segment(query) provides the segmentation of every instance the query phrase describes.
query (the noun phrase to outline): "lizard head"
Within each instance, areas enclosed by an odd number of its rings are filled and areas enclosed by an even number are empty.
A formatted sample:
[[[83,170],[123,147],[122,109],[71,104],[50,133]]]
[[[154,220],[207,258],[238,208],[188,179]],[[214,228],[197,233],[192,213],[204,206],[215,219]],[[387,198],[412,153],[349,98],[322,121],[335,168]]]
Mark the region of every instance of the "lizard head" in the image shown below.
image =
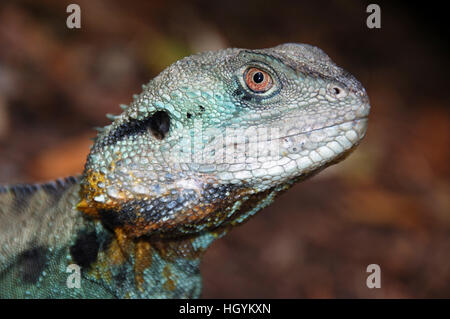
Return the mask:
[[[320,49],[306,44],[284,44],[273,48],[257,50],[230,49],[193,55],[176,62],[152,80],[125,110],[100,132],[87,159],[81,187],[82,200],[77,208],[88,214],[101,218],[104,223],[112,227],[122,227],[133,236],[151,235],[166,236],[188,235],[241,222],[269,203],[277,193],[289,187],[293,182],[310,175],[338,161],[358,144],[365,134],[370,106],[365,89],[354,77],[339,67]]]

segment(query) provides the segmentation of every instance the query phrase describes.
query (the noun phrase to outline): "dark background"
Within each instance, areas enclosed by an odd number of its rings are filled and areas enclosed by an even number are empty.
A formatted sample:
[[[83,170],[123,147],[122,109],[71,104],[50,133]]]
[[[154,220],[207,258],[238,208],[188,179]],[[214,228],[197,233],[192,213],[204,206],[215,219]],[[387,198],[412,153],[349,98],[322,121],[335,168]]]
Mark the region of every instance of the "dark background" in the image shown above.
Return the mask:
[[[386,298],[399,297],[450,297],[450,192],[449,145],[450,141],[448,34],[445,24],[445,9],[431,2],[413,8],[381,2],[382,29],[368,29],[365,23],[367,2],[355,1],[155,1],[76,1],[81,7],[82,29],[66,29],[66,6],[73,1],[22,1],[2,1],[0,5],[0,183],[44,181],[81,172],[94,132],[91,127],[107,125],[105,113],[120,113],[119,103],[130,103],[132,94],[140,92],[141,86],[177,59],[199,51],[229,47],[262,48],[286,42],[308,43],[320,47],[336,62],[358,78],[367,89],[372,107],[367,136],[359,148],[347,160],[296,186],[248,222],[214,244],[206,254],[202,267],[204,278],[203,297],[302,298],[329,297]],[[382,273],[382,289],[366,288],[366,266],[373,263],[380,264]]]

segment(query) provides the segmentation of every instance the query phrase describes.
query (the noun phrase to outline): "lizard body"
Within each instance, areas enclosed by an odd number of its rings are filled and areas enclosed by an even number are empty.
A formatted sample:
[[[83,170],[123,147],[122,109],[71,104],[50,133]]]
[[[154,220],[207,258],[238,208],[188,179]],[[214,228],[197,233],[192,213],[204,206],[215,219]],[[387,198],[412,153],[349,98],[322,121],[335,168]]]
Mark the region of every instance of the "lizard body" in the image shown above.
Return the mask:
[[[83,175],[43,185],[0,187],[0,297],[37,298],[199,298],[201,291],[200,261],[204,252],[210,244],[272,202],[275,197],[296,183],[341,160],[356,147],[365,134],[370,106],[366,91],[355,78],[334,64],[324,52],[315,47],[302,44],[284,44],[273,48],[257,50],[230,49],[193,55],[176,62],[154,78],[119,116],[110,116],[112,123],[100,130],[87,159]],[[72,264],[81,266],[81,288],[67,286],[67,267]]]

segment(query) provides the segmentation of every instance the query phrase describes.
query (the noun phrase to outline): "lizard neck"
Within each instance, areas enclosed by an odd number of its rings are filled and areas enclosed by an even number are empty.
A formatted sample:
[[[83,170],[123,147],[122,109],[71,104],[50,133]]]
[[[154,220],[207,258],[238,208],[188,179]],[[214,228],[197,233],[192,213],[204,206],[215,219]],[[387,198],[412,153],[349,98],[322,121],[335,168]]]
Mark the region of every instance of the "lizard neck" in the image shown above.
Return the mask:
[[[113,294],[121,298],[190,298],[199,297],[201,292],[201,280],[199,268],[203,254],[213,241],[223,236],[233,227],[247,220],[262,208],[270,204],[278,193],[286,189],[291,185],[284,185],[267,191],[243,197],[238,205],[234,205],[233,211],[228,212],[234,217],[216,228],[182,236],[178,234],[165,236],[152,236],[151,234],[135,237],[122,227],[110,228],[111,225],[105,225],[100,218],[90,218],[97,238],[101,239],[100,249],[96,260],[91,266],[87,275],[91,281],[95,281],[104,286],[114,287]],[[89,250],[80,246],[79,251]]]
[[[94,221],[92,225],[96,234],[90,237],[95,237],[100,248],[95,261],[90,266],[84,276],[91,281],[96,282],[104,287],[111,287],[111,293],[118,298],[199,298],[201,291],[201,280],[199,268],[202,256],[206,249],[217,237],[209,233],[183,238],[157,239],[147,237],[129,238],[120,228],[112,232],[108,230],[98,221]],[[83,247],[79,246],[76,251],[83,251]]]
[[[201,291],[201,280],[199,268],[203,254],[212,242],[226,233],[227,229],[219,229],[213,232],[209,231],[203,231],[195,234],[181,235],[156,236],[149,234],[136,236],[134,232],[120,224],[112,223],[98,215],[86,213],[85,209],[78,209],[86,222],[85,227],[77,236],[70,249],[72,263],[79,265],[84,269],[83,277],[89,281],[106,288],[112,296],[120,298],[199,298]],[[84,202],[83,192],[79,192],[79,202]],[[90,255],[95,251],[95,257]]]
[[[109,219],[103,219],[101,215],[87,214],[85,210],[81,209],[86,219],[91,223],[89,234],[84,237],[96,238],[96,245],[100,246],[96,259],[90,266],[85,275],[90,280],[107,287],[114,287],[110,293],[121,298],[188,298],[199,297],[201,290],[201,279],[199,269],[203,254],[213,241],[225,235],[231,228],[246,221],[258,211],[272,202],[276,195],[291,186],[287,184],[260,192],[246,194],[230,206],[222,206],[223,211],[219,213],[230,217],[216,226],[192,233],[182,234],[178,231],[161,233],[150,233],[139,235],[118,223],[108,223]],[[78,246],[74,251],[84,252],[89,250],[88,246],[83,247],[84,243],[81,239]],[[83,197],[79,196],[82,203]]]

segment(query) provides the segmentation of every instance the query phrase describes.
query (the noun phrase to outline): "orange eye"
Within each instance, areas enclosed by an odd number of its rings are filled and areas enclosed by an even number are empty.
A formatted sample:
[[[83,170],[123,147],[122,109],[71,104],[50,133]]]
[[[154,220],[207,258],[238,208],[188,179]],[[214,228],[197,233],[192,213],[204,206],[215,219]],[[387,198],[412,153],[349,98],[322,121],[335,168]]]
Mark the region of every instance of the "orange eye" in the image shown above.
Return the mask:
[[[254,67],[250,67],[245,74],[245,82],[249,89],[257,93],[261,93],[265,92],[271,88],[273,86],[273,82],[271,76],[266,72],[260,69]]]

